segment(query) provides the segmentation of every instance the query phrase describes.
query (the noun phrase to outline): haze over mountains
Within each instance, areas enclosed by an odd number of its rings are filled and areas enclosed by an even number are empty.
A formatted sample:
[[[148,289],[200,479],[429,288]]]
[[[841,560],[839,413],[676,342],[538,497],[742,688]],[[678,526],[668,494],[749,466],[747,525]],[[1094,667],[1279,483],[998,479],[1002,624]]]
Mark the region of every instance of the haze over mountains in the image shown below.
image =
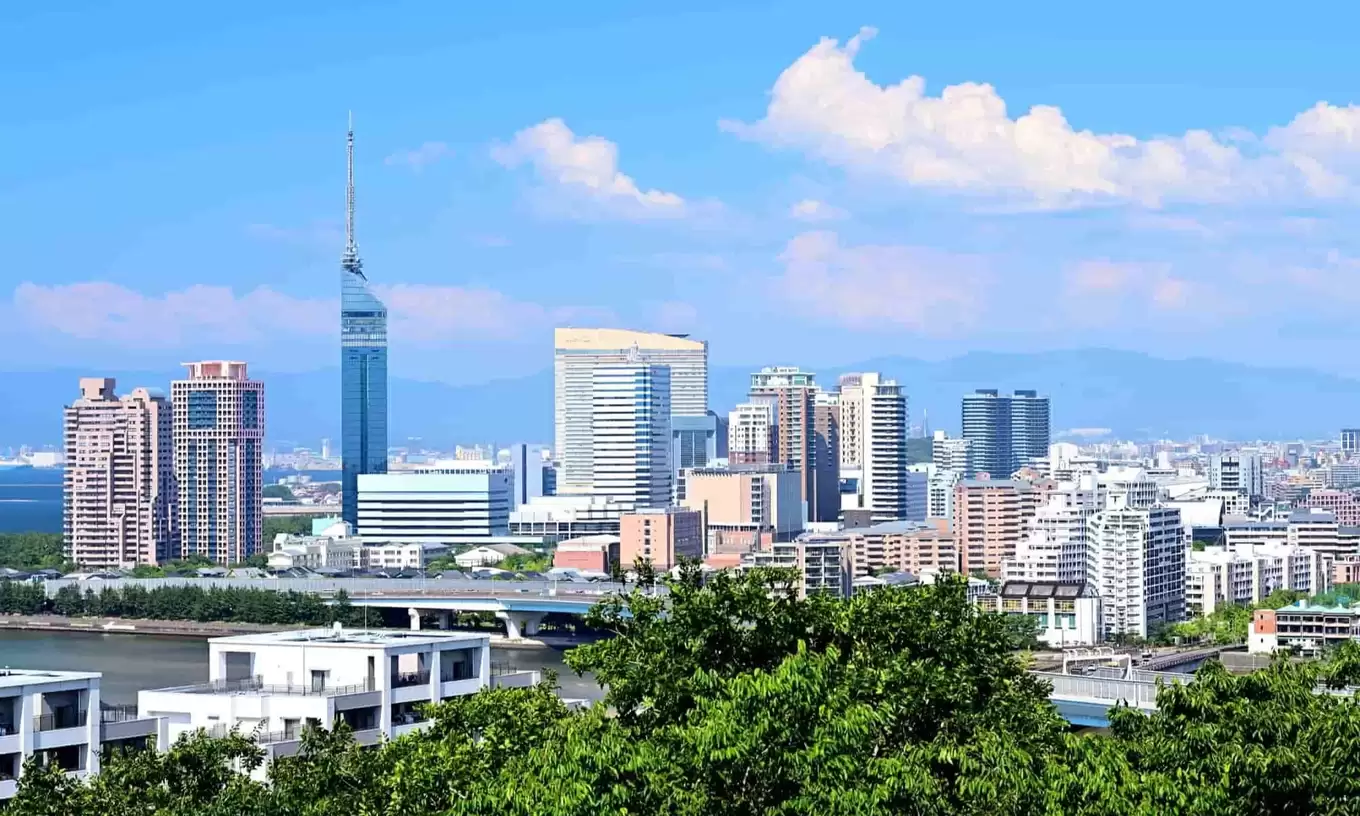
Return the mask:
[[[906,384],[911,421],[918,425],[925,409],[931,428],[958,432],[960,396],[976,388],[1034,388],[1051,396],[1054,435],[1064,430],[1104,428],[1120,438],[1186,438],[1200,432],[1227,439],[1334,437],[1340,427],[1360,425],[1360,380],[1300,368],[1263,368],[1206,359],[1164,360],[1133,352],[1092,349],[1022,354],[978,352],[942,361],[924,361],[894,355],[816,371],[819,382],[834,386],[837,376],[848,371],[879,371]],[[392,378],[390,396],[391,445],[400,446],[413,436],[436,448],[478,442],[551,441],[553,376],[550,369],[527,377],[466,386]],[[79,376],[116,376],[120,394],[140,385],[166,388],[179,369],[153,372],[97,372],[69,369],[4,373],[5,394],[0,403],[0,446],[55,445],[61,441],[61,408],[76,396]],[[338,440],[338,369],[298,373],[251,372],[266,382],[268,437],[272,445],[296,444],[316,448],[322,436]],[[710,406],[722,414],[744,398],[751,366],[712,366],[710,373]]]

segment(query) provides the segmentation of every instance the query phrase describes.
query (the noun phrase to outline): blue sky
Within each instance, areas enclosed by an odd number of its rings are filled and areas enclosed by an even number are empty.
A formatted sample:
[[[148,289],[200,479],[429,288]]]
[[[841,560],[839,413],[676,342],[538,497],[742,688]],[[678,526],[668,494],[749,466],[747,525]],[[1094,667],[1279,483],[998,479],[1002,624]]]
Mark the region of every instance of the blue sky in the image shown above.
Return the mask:
[[[971,351],[1101,347],[1311,367],[1359,376],[1360,239],[1353,230],[1360,186],[1360,66],[1352,56],[1359,11],[1348,3],[1299,3],[1286,14],[1244,14],[1240,4],[1150,2],[1102,9],[1087,3],[1006,4],[691,2],[682,14],[635,3],[239,2],[219,8],[145,2],[8,4],[1,8],[0,233],[8,271],[0,282],[0,367],[167,368],[188,357],[234,357],[273,372],[334,365],[343,207],[345,114],[354,110],[358,141],[359,241],[368,274],[390,303],[394,374],[463,384],[546,368],[554,324],[607,324],[692,333],[709,339],[717,363],[837,365],[888,354],[935,358]]]

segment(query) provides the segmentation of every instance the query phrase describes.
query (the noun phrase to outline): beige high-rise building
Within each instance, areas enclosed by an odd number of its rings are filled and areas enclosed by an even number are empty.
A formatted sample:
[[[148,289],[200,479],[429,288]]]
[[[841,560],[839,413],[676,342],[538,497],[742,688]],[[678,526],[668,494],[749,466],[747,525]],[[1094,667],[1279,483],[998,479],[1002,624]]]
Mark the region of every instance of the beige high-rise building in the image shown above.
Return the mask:
[[[263,382],[249,380],[245,362],[207,361],[186,363],[188,378],[172,382],[174,425],[175,469],[179,498],[181,556],[201,555],[223,565],[242,562],[260,547],[262,531],[262,452],[265,422]]]
[[[165,397],[141,387],[122,397],[116,396],[114,378],[80,378],[81,396],[64,410],[64,550],[68,558],[85,567],[126,568],[144,564],[152,565],[177,555],[172,421],[170,406]]]
[[[670,416],[675,417],[706,418],[708,407],[708,343],[684,336],[617,329],[557,328],[554,334],[554,391],[555,459],[559,464],[557,491],[562,494],[586,493],[591,490],[594,440],[592,421],[594,372],[597,367],[608,364],[641,363],[667,366],[670,370]]]
[[[803,530],[799,472],[777,465],[744,467],[736,466],[731,469],[694,469],[685,472],[687,490],[681,506],[704,514],[708,538],[708,553],[747,551],[772,542],[791,540]]]
[[[802,500],[806,505],[808,521],[835,521],[839,515],[839,407],[830,395],[821,394],[815,382],[815,374],[795,367],[767,367],[751,375],[750,395],[753,401],[768,400],[775,407],[776,439],[774,446],[775,461],[795,469],[800,475]]]
[[[1001,578],[1003,560],[1014,558],[1018,547],[1027,534],[1031,523],[1046,494],[1029,483],[1016,480],[982,480],[962,480],[956,485],[953,512],[953,528],[963,571],[969,574],[982,572],[990,577]]]

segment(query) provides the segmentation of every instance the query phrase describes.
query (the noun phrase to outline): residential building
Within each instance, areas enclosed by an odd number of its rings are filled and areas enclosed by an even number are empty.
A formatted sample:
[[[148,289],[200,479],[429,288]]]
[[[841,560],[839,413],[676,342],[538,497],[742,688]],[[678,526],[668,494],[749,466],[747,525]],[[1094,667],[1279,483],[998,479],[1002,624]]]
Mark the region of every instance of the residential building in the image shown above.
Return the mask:
[[[592,491],[595,468],[597,397],[596,367],[619,364],[650,364],[667,368],[670,385],[667,412],[671,417],[708,417],[708,348],[706,342],[691,339],[686,336],[615,329],[586,329],[560,328],[555,331],[554,378],[555,398],[555,460],[560,465],[558,493],[586,493]],[[684,423],[674,426],[667,423],[666,439],[669,445],[673,427],[687,428]]]
[[[1303,657],[1319,657],[1328,650],[1345,642],[1360,640],[1360,606],[1337,605],[1327,606],[1300,601],[1292,605],[1275,610],[1264,609],[1255,611],[1248,641],[1248,653],[1267,654],[1280,650],[1287,651]]]
[[[210,639],[207,683],[139,692],[138,708],[141,715],[166,718],[169,740],[202,728],[211,734],[242,733],[264,748],[266,762],[298,752],[305,727],[327,728],[344,721],[360,745],[371,745],[429,727],[424,705],[475,693],[491,685],[489,636],[485,634],[348,630],[339,628],[298,630]]]
[[[657,572],[669,571],[683,560],[699,561],[704,555],[702,512],[683,508],[665,507],[640,510],[622,515],[620,526],[618,558],[625,569],[631,569],[639,559],[649,562]]]
[[[620,564],[620,537],[616,535],[601,534],[560,541],[554,550],[553,563],[554,569],[567,569],[587,573],[610,573],[612,565]]]
[[[777,461],[778,454],[776,449],[777,433],[775,401],[763,399],[740,404],[728,415],[728,457],[731,465],[767,465]]]
[[[672,453],[671,460],[676,471],[688,468],[708,466],[719,458],[721,449],[726,447],[727,438],[725,422],[711,411],[700,417],[675,415],[672,411],[671,423],[672,435]]]
[[[704,527],[707,532],[706,552],[739,552],[758,548],[766,544],[791,540],[804,530],[800,488],[801,475],[797,472],[779,465],[734,466],[729,469],[699,469],[685,472],[686,492],[682,507],[702,514]]]
[[[358,525],[357,480],[360,475],[387,473],[388,415],[388,348],[386,307],[371,289],[358,252],[355,231],[354,136],[352,123],[347,135],[346,244],[341,263],[341,389],[342,517],[352,525]]]
[[[592,447],[588,454],[591,475],[586,493],[616,500],[627,510],[668,505],[672,501],[674,473],[671,462],[671,371],[668,366],[641,362],[598,363],[592,368],[590,418]]]
[[[1332,585],[1332,561],[1328,556],[1309,548],[1271,542],[1262,544],[1248,544],[1240,547],[1210,546],[1201,551],[1189,551],[1187,566],[1187,607],[1190,614],[1209,615],[1223,605],[1253,605],[1262,601],[1274,591],[1283,589],[1314,595],[1329,591]]]
[[[1048,494],[1046,502],[1035,510],[1030,524],[1017,545],[1014,557],[1003,560],[1002,572],[1004,580],[1071,584],[1091,581],[1091,555],[1087,538],[1087,523],[1091,516],[1101,508],[1102,494],[1096,477],[1087,475],[1074,482],[1064,482]]]
[[[988,595],[978,600],[978,605],[987,611],[1008,615],[1025,615],[1036,619],[1039,640],[1054,649],[1094,646],[1102,642],[1101,623],[1101,601],[1085,581],[1071,582],[1047,581],[1005,581],[996,595]]]
[[[618,535],[621,515],[628,509],[618,499],[604,496],[572,495],[547,495],[534,499],[510,513],[509,527],[511,536],[537,539],[548,544],[589,535],[608,534]]]
[[[1102,603],[1102,635],[1106,638],[1122,634],[1146,638],[1160,626],[1184,620],[1186,604],[1186,545],[1179,510],[1156,504],[1155,483],[1143,476],[1143,483],[1133,475],[1117,479],[1107,486],[1103,507],[1088,518],[1086,535],[1090,554],[1090,581]]]
[[[837,395],[819,391],[814,395],[813,418],[813,502],[809,507],[809,521],[834,524],[840,516],[841,505],[839,463],[840,431],[840,407]],[[891,486],[884,475],[880,486],[881,498],[890,495]],[[902,464],[905,465],[905,437],[902,444]],[[885,450],[880,457],[886,459],[889,455]]]
[[[1360,453],[1360,429],[1352,428],[1343,428],[1340,432],[1340,445],[1343,455],[1350,456]]]
[[[159,725],[155,718],[141,717],[127,707],[106,705],[101,698],[101,674],[97,672],[55,671],[0,668],[0,805],[15,796],[28,759],[35,756],[40,766],[59,768],[78,780],[99,772],[102,753],[125,748],[166,747],[158,741]]]
[[[517,545],[506,543],[492,543],[472,548],[455,556],[453,561],[463,568],[486,567],[496,566],[509,557],[531,555],[531,551]]]
[[[111,569],[150,565],[179,556],[177,505],[178,499],[174,473],[173,421],[170,403],[164,396],[141,387],[122,397],[116,396],[114,378],[80,378],[80,397],[64,410],[63,535],[65,557],[85,567]]]
[[[945,431],[936,430],[932,439],[932,462],[941,470],[953,471],[963,478],[971,473],[969,461],[971,443],[969,439],[959,438],[950,438]]]
[[[1048,456],[1051,438],[1049,397],[1041,396],[1034,390],[1015,390],[1011,398],[1011,447],[1013,468],[1017,469]]]
[[[895,381],[883,379],[877,372],[845,374],[840,378],[839,409],[840,469],[856,469],[861,475],[859,482],[862,508],[869,510],[874,521],[904,520],[910,518],[907,478],[907,438],[908,416],[906,395]],[[920,517],[924,519],[925,503],[923,494],[920,504]],[[920,484],[924,494],[924,477]]]
[[[333,519],[329,525],[318,531],[314,522],[313,534],[304,536],[281,533],[275,536],[267,561],[268,569],[279,571],[298,568],[313,570],[322,568],[346,570],[355,570],[364,568],[365,560],[362,554],[363,540],[353,534],[353,527],[341,519]]]
[[[1256,453],[1238,452],[1214,454],[1210,457],[1208,473],[1210,489],[1236,492],[1252,497],[1261,497],[1265,495],[1264,474],[1262,456]]]
[[[929,517],[930,497],[930,481],[935,471],[935,467],[929,463],[910,465],[902,473],[905,496],[905,512],[902,520],[915,521],[924,521]]]
[[[927,472],[927,519],[953,519],[953,502],[956,486],[962,477],[963,472],[950,469],[943,469],[936,467],[933,472]]]
[[[265,427],[264,383],[249,379],[246,363],[229,361],[187,362],[188,378],[172,381],[173,431],[181,549],[180,557],[200,556],[224,565],[243,562],[257,551],[262,535],[262,452]]]
[[[796,540],[804,542],[845,542],[850,550],[853,576],[863,576],[885,571],[909,572],[916,576],[928,569],[949,572],[958,572],[959,559],[954,537],[943,523],[932,524],[907,521],[879,523],[869,527],[822,533],[805,533]]]
[[[1331,582],[1333,586],[1360,583],[1360,554],[1348,554],[1335,557],[1332,562],[1332,569]]]
[[[509,534],[509,521],[515,484],[513,471],[504,469],[442,468],[435,471],[358,475],[358,532],[368,542],[401,544],[475,545]]]
[[[1339,525],[1351,527],[1360,526],[1360,492],[1329,489],[1314,489],[1308,491],[1297,503],[1301,507],[1329,511],[1334,515]]]
[[[826,400],[817,409],[817,387],[814,374],[795,367],[768,367],[751,375],[750,397],[752,401],[769,399],[775,407],[775,462],[789,467],[799,474],[802,501],[806,509],[805,518],[810,521],[834,521],[839,513],[839,429],[838,407]],[[819,463],[816,456],[819,446],[827,460],[831,449],[836,451],[835,458]]]
[[[818,593],[842,598],[852,595],[852,558],[847,542],[835,540],[817,541],[799,541],[775,543],[765,550],[743,554],[741,558],[742,569],[763,568],[793,569],[798,577],[795,589],[798,598],[804,598]]]
[[[365,544],[360,550],[364,569],[390,571],[425,570],[435,560],[448,554],[452,548],[446,544],[427,542],[405,542],[379,541]]]
[[[961,481],[955,487],[953,514],[953,531],[958,543],[963,571],[969,574],[984,573],[990,577],[999,578],[1002,573],[1002,561],[1015,557],[1018,545],[1026,536],[1030,522],[1042,500],[1042,494],[1028,482],[1009,480],[974,479]]]

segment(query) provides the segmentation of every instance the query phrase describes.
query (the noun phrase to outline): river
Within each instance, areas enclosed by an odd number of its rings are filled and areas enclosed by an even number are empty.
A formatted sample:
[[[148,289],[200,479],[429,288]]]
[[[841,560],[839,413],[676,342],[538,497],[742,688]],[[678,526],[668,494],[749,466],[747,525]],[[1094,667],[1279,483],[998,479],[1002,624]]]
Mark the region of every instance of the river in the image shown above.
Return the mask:
[[[201,639],[142,635],[79,633],[57,633],[0,629],[0,668],[102,672],[101,691],[104,701],[129,705],[137,702],[137,691],[203,682],[208,679],[207,642]],[[563,697],[599,700],[603,693],[592,677],[579,677],[564,664],[561,651],[554,649],[493,649],[492,661],[517,670],[552,670],[557,672]]]

